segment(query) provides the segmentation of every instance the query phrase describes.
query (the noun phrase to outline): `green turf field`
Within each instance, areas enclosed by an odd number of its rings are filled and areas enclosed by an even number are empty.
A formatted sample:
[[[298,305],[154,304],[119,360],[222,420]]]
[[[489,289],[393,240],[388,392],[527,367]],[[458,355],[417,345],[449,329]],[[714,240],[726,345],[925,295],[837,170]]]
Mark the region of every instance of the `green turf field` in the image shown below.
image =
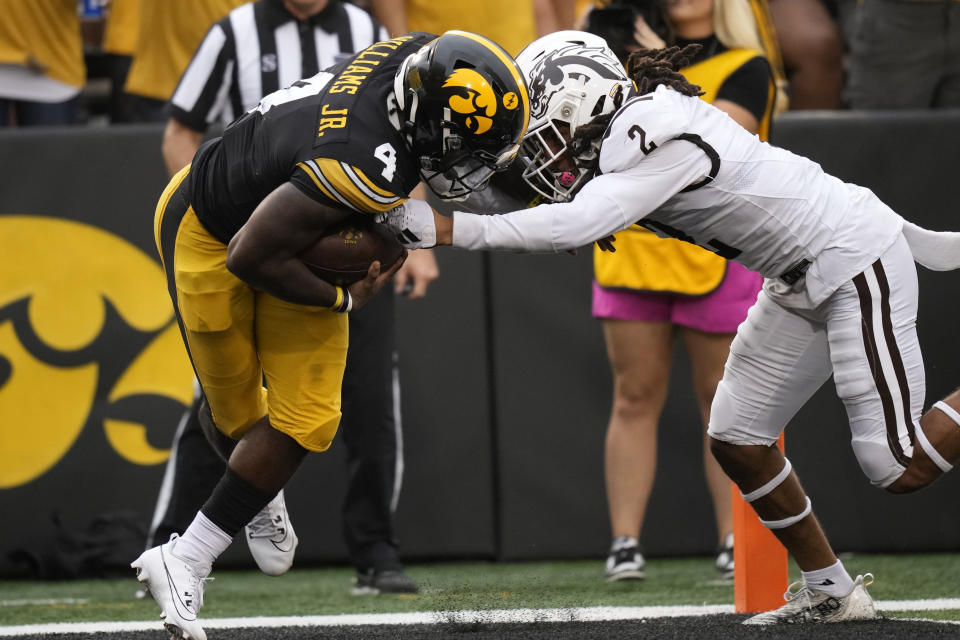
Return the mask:
[[[345,568],[293,570],[283,577],[271,578],[254,571],[222,571],[215,573],[216,580],[208,584],[203,612],[204,618],[523,608],[728,604],[733,603],[733,583],[718,580],[711,558],[648,559],[646,581],[608,584],[603,581],[601,560],[524,563],[482,563],[409,565],[409,573],[422,587],[419,595],[351,596],[352,571]],[[133,595],[138,585],[132,573],[128,579],[57,582],[0,581],[0,625],[57,622],[151,620],[158,615],[152,599],[136,600]],[[960,554],[869,555],[844,556],[844,562],[852,575],[871,571],[877,579],[870,590],[876,600],[909,600],[960,597]],[[899,612],[890,616],[960,620],[960,610]],[[794,567],[790,579],[799,576]]]

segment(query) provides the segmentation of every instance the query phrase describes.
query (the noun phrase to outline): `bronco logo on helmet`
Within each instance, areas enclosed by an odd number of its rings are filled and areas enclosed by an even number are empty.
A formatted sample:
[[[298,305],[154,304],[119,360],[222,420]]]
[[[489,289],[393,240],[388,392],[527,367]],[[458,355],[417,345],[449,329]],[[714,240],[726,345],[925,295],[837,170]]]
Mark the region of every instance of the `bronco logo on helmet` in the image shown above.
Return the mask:
[[[572,77],[582,76],[586,80],[591,74],[605,80],[617,82],[624,80],[624,72],[615,58],[611,59],[607,48],[599,46],[595,47],[573,44],[563,48],[553,51],[542,57],[530,71],[528,75],[532,118],[536,120],[545,116],[552,96],[562,90],[568,75]]]

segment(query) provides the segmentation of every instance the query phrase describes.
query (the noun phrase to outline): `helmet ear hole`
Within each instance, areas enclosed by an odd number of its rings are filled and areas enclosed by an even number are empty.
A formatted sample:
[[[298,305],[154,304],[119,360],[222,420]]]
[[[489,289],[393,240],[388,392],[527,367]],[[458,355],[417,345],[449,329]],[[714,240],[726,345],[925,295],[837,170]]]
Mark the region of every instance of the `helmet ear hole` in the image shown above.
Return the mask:
[[[605,102],[606,96],[602,94],[595,104],[593,109],[591,113],[591,118],[603,113],[603,109]]]

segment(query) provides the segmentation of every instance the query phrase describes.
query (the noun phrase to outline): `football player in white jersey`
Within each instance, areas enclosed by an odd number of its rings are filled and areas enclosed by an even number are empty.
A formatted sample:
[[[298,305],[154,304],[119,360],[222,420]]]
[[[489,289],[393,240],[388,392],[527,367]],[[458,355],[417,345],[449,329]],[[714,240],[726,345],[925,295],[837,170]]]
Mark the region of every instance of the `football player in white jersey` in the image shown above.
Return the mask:
[[[712,406],[709,430],[712,452],[763,522],[783,543],[803,571],[803,582],[780,609],[750,617],[747,623],[822,622],[875,618],[874,604],[865,587],[873,580],[870,574],[852,579],[831,549],[792,466],[774,444],[785,425],[831,374],[848,415],[854,452],[870,483],[894,493],[909,493],[930,484],[960,459],[960,392],[955,392],[921,415],[926,384],[916,330],[918,295],[915,261],[938,271],[960,268],[960,233],[933,233],[905,221],[867,189],[842,182],[811,161],[760,141],[715,107],[697,98],[699,90],[676,72],[691,52],[674,48],[634,53],[626,76],[610,51],[596,51],[585,33],[561,32],[536,40],[517,57],[529,85],[532,112],[545,103],[542,117],[532,120],[521,152],[526,180],[548,204],[491,217],[455,211],[452,217],[440,216],[424,203],[411,201],[382,217],[413,248],[447,244],[469,249],[538,252],[563,252],[595,241],[612,250],[608,236],[634,224],[708,248],[765,276],[764,290],[738,331]]]

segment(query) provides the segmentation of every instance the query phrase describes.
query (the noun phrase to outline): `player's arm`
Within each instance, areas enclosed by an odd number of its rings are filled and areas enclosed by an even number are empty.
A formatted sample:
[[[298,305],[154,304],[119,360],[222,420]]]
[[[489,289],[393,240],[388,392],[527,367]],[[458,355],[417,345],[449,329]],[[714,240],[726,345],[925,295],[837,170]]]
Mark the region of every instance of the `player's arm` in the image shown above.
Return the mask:
[[[236,52],[232,35],[218,22],[211,26],[180,79],[168,105],[171,116],[167,123],[162,142],[162,152],[168,171],[172,175],[191,162],[211,121],[219,117],[227,103],[232,74],[227,72],[236,62]]]
[[[163,136],[162,145],[162,152],[167,169],[171,176],[191,162],[204,136],[204,132],[195,130],[181,123],[172,117],[167,123]]]
[[[429,285],[439,276],[439,268],[432,249],[421,249],[410,253],[405,264],[397,273],[394,279],[394,291],[398,294],[414,299],[425,297]],[[426,186],[420,182],[410,194],[410,197],[422,200],[426,200]]]
[[[709,172],[711,165],[706,155],[690,142],[676,140],[665,143],[653,154],[623,171],[599,175],[588,182],[571,202],[542,205],[499,215],[480,215],[456,211],[450,219],[432,211],[426,203],[409,201],[387,216],[385,222],[398,233],[398,237],[406,247],[448,245],[474,250],[495,250],[525,252],[562,252],[586,245],[627,228],[659,207],[668,199]],[[410,242],[414,235],[420,242]]]
[[[390,37],[396,37],[408,32],[406,4],[408,0],[371,0],[371,8],[375,18],[387,29]]]
[[[226,264],[228,270],[255,288],[292,303],[314,306],[332,307],[337,300],[337,288],[315,276],[297,256],[303,250],[316,241],[324,229],[349,215],[350,211],[315,201],[289,182],[278,187],[262,201],[228,245]],[[366,278],[349,287],[354,309],[361,308],[395,272],[404,263],[404,255],[381,275],[377,261],[372,265]]]
[[[573,28],[576,20],[576,0],[533,0],[534,19],[538,36],[543,36],[553,32]]]
[[[744,64],[726,79],[720,88],[713,104],[717,108],[725,112],[741,126],[752,133],[757,133],[768,107],[768,103],[774,96],[773,76],[769,62],[761,56],[757,56]]]

